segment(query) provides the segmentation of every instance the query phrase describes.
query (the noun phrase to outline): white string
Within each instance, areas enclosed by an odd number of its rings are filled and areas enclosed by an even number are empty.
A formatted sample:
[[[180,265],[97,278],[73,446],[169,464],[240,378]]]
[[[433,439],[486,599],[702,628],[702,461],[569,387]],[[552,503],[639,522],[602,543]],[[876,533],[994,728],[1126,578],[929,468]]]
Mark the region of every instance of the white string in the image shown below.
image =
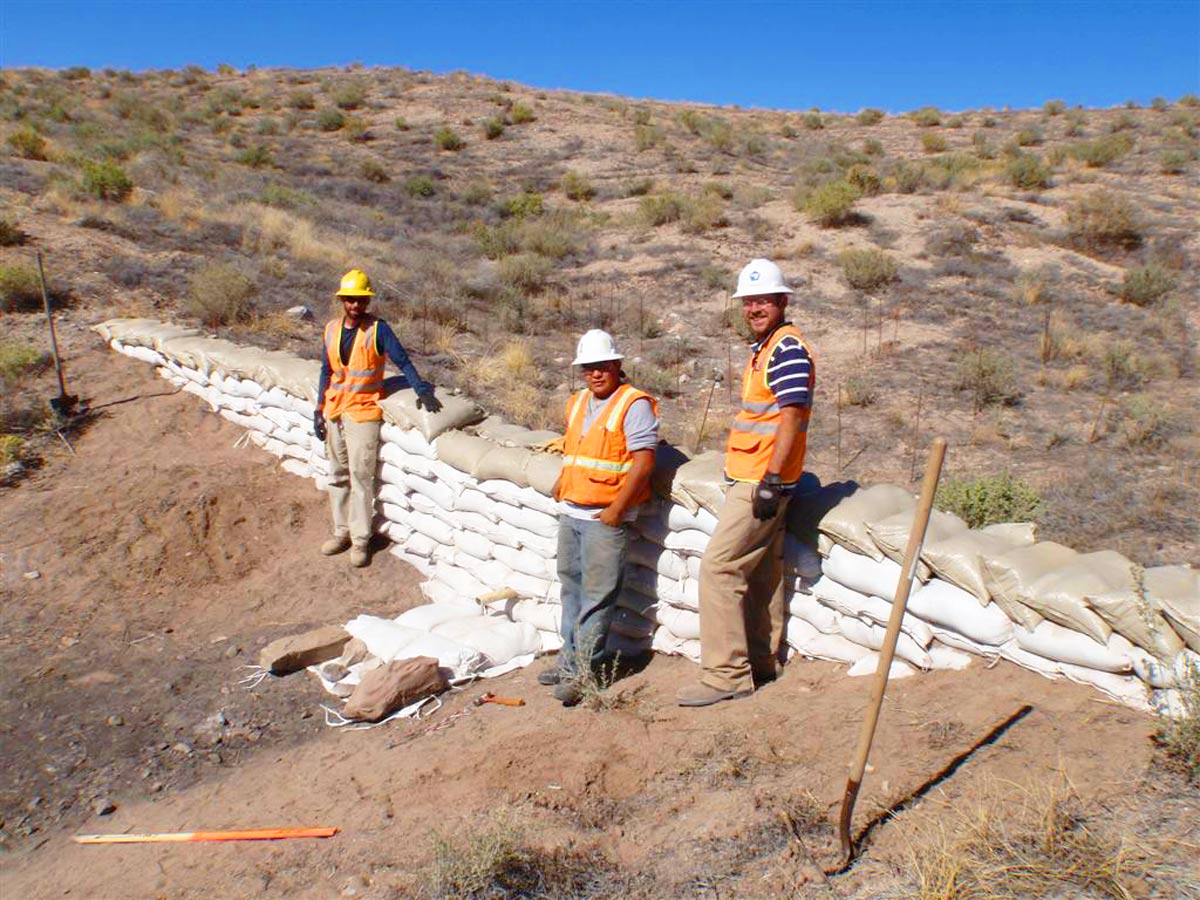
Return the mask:
[[[271,675],[270,670],[262,666],[246,664],[238,668],[251,670],[250,674],[238,680],[237,684],[244,687],[248,691],[253,690]]]
[[[248,428],[232,445],[234,449],[241,449],[249,445],[251,432]]]

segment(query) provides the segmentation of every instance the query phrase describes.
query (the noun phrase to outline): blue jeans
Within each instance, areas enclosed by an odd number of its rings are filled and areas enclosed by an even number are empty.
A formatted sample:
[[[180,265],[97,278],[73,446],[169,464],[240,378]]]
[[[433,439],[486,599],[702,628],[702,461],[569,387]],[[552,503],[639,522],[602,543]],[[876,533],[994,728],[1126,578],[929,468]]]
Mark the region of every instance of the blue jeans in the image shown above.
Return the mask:
[[[569,675],[578,671],[577,655],[581,651],[590,651],[590,668],[598,671],[613,659],[606,649],[606,639],[623,583],[628,533],[627,526],[610,527],[595,520],[586,520],[560,515],[557,554],[557,568],[561,586],[561,629],[563,644],[558,663],[561,673]]]

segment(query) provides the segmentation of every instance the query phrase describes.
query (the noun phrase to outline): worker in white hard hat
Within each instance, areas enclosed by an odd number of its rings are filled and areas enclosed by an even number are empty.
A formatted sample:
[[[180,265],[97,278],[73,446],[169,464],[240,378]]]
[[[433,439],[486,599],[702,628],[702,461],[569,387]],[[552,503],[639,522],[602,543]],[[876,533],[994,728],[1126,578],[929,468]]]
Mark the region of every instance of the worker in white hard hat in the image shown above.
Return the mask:
[[[435,396],[433,385],[421,379],[403,346],[387,323],[367,312],[374,293],[366,273],[354,268],[343,276],[336,296],[341,301],[342,315],[325,324],[318,398],[313,425],[317,438],[324,441],[331,471],[329,488],[332,514],[332,535],[320,548],[323,555],[334,555],[350,549],[350,563],[358,568],[369,564],[373,521],[374,487],[382,412],[377,402],[385,396],[384,379],[385,362],[390,358],[416,393],[418,407],[437,412],[441,405]]]
[[[622,357],[609,333],[596,329],[582,335],[573,364],[580,368],[585,388],[573,395],[567,404],[563,467],[553,493],[560,506],[557,565],[561,586],[561,629],[563,644],[556,666],[539,674],[539,683],[554,686],[554,696],[566,706],[576,705],[582,697],[579,682],[586,672],[605,680],[612,679],[613,655],[606,650],[607,635],[623,585],[629,522],[636,518],[639,506],[648,500],[658,437],[657,401],[627,382],[621,366]]]
[[[782,670],[781,644],[786,610],[782,577],[784,517],[789,495],[802,476],[815,379],[815,366],[810,348],[799,330],[785,318],[791,290],[778,266],[766,259],[754,259],[742,269],[733,298],[742,300],[744,318],[754,338],[742,378],[740,404],[727,439],[724,475],[729,484],[716,528],[706,548],[700,571],[701,680],[677,691],[680,706],[701,706],[750,696],[756,688],[776,679]]]

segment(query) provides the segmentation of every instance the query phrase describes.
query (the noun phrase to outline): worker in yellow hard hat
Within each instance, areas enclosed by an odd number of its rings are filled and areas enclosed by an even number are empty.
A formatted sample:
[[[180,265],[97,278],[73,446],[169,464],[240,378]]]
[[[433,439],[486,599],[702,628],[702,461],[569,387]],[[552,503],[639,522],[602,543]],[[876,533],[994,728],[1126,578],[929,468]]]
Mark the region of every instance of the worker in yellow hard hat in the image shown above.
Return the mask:
[[[343,276],[336,296],[341,300],[343,314],[325,325],[322,364],[313,432],[325,445],[331,471],[329,490],[334,533],[321,546],[322,554],[333,555],[349,549],[351,564],[359,568],[369,563],[369,544],[372,534],[374,487],[382,413],[378,403],[384,396],[384,365],[389,358],[416,392],[418,406],[435,412],[441,408],[431,384],[422,380],[390,325],[367,312],[374,293],[366,273],[354,268]]]

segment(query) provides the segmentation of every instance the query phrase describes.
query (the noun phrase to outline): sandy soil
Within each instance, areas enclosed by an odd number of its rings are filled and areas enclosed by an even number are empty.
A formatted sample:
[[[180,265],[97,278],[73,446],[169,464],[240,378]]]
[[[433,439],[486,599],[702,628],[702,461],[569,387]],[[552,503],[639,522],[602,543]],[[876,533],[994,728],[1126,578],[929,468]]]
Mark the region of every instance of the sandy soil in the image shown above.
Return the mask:
[[[539,846],[599,851],[654,896],[913,896],[905,813],[873,830],[863,861],[828,887],[798,884],[795,840],[779,825],[779,811],[807,802],[829,820],[808,831],[804,846],[825,866],[834,863],[836,815],[870,684],[830,664],[796,661],[779,682],[746,701],[690,712],[672,706],[673,691],[697,674],[690,662],[661,658],[619,686],[627,701],[614,710],[562,709],[527,669],[486,685],[486,689],[527,698],[525,708],[472,707],[484,685],[458,691],[430,718],[355,733],[325,727],[319,705],[329,700],[305,673],[267,681],[251,691],[238,683],[261,645],[281,635],[369,612],[390,616],[418,602],[417,573],[384,552],[363,572],[315,552],[327,525],[324,497],[253,447],[235,448],[240,431],[169,388],[144,365],[120,358],[70,324],[63,328],[72,382],[96,410],[94,422],[32,478],[0,494],[0,892],[4,897],[408,897],[427,889],[434,832],[465,834],[500,815]],[[1039,783],[1066,775],[1082,797],[1112,809],[1147,798],[1147,784],[1163,784],[1153,763],[1152,721],[1077,685],[1050,682],[1004,664],[914,677],[891,685],[856,819],[858,828],[909,795],[1026,703],[1032,710],[934,789],[939,802],[965,802],[986,782]],[[70,843],[71,833],[319,825],[340,827],[334,839],[269,844],[84,847]],[[1197,844],[1197,790],[1175,785],[1157,809],[1159,829],[1183,840],[1177,880],[1143,885],[1143,896],[1185,896],[1200,880],[1186,848]]]

